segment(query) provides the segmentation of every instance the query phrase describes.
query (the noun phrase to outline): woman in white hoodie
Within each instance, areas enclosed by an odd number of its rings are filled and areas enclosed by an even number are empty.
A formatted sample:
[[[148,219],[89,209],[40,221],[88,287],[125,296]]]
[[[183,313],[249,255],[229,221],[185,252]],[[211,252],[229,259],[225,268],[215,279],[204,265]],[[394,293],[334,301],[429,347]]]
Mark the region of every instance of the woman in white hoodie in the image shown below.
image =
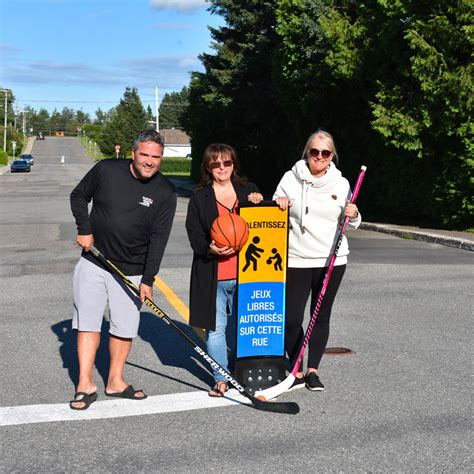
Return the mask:
[[[349,203],[351,192],[349,184],[336,167],[337,154],[332,134],[319,130],[310,136],[304,149],[302,158],[282,178],[273,197],[281,209],[289,208],[290,229],[289,234],[285,333],[285,348],[292,364],[296,361],[304,335],[302,326],[306,304],[311,293],[310,313],[312,316],[317,300],[318,294],[336,242],[339,226],[345,216],[349,216],[349,227],[356,229],[360,224],[361,217],[355,204]],[[311,391],[322,391],[324,387],[319,378],[318,370],[329,336],[329,325],[332,306],[346,267],[349,250],[347,240],[344,236],[335,264],[309,343],[308,366],[305,377],[301,365],[295,381],[290,390],[306,386]]]

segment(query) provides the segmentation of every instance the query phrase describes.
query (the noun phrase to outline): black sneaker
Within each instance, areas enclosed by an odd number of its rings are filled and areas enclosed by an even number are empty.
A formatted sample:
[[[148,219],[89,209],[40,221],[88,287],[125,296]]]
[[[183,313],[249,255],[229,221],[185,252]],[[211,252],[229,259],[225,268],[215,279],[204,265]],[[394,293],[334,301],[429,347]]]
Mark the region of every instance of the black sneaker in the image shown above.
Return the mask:
[[[303,377],[300,378],[296,377],[293,383],[287,391],[289,392],[297,389],[305,387],[305,378]]]
[[[306,384],[305,382],[305,384],[306,388],[312,391],[320,391],[324,390],[324,386],[315,372],[309,372],[305,377]]]

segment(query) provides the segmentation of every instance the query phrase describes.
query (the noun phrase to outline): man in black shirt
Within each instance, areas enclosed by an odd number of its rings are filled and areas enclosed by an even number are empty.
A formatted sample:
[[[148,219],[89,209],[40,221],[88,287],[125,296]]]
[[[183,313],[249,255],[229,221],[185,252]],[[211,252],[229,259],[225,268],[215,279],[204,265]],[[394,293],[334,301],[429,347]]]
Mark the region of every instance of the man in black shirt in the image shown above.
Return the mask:
[[[159,171],[164,148],[163,139],[157,131],[151,130],[141,133],[133,143],[132,160],[112,159],[102,160],[91,169],[72,192],[70,198],[72,211],[76,221],[78,232],[76,240],[83,250],[74,275],[74,308],[73,328],[78,330],[77,343],[80,374],[74,400],[70,402],[70,408],[78,410],[87,409],[97,398],[97,387],[92,376],[96,354],[100,341],[100,333],[104,310],[108,302],[110,310],[110,369],[105,392],[107,396],[141,400],[147,398],[143,390],[136,390],[124,380],[124,368],[132,343],[132,338],[137,336],[140,308],[145,297],[152,298],[154,278],[158,271],[169,236],[176,207],[176,196],[173,186]],[[92,243],[140,288],[140,299],[132,297],[121,281],[105,269],[89,251]],[[88,203],[92,200],[93,205],[89,215]]]

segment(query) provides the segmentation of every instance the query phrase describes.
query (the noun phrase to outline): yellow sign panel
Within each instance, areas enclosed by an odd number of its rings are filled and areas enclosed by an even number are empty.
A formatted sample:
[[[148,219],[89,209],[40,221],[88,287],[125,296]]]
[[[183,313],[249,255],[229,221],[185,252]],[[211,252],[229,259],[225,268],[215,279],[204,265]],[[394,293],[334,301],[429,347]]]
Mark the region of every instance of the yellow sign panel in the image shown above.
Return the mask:
[[[288,212],[280,210],[277,206],[267,206],[263,207],[240,207],[240,214],[249,225],[249,239],[239,253],[239,284],[254,282],[285,282],[286,268],[288,220]]]

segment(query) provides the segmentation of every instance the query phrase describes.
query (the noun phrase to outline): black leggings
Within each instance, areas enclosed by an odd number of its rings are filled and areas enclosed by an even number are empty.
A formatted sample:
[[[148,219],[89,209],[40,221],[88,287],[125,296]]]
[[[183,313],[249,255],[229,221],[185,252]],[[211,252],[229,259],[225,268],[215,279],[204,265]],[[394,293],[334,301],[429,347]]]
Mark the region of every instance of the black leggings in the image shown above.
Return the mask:
[[[285,338],[285,349],[289,357],[292,368],[296,361],[304,336],[304,332],[302,326],[306,304],[311,291],[310,317],[312,316],[327,268],[287,268]],[[332,306],[347,265],[334,266],[313,330],[309,343],[308,368],[318,368],[329,338],[329,325]],[[302,362],[298,371],[303,371]]]

